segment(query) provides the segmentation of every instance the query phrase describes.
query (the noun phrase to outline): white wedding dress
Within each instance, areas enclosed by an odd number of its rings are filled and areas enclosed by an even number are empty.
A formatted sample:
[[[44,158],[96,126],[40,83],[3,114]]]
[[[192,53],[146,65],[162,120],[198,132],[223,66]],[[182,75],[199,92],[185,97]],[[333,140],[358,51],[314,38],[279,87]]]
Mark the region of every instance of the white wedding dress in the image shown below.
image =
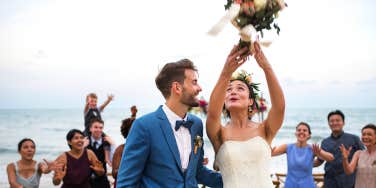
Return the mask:
[[[219,147],[218,153],[216,157],[216,164],[219,168],[222,175],[223,180],[224,188],[273,188],[272,180],[270,176],[269,166],[271,158],[271,150],[269,146],[265,140],[261,136],[257,136],[245,141],[226,141]]]

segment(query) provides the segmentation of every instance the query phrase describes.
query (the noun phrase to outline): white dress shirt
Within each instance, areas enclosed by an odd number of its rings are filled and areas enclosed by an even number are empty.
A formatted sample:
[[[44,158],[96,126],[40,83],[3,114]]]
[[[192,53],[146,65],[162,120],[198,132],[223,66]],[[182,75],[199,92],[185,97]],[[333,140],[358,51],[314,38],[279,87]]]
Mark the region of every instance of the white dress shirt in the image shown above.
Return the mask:
[[[94,149],[98,149],[100,145],[102,145],[103,140],[101,136],[98,140],[94,140],[96,139],[92,136],[90,136],[92,146],[94,147],[94,142],[97,142],[96,148]]]
[[[187,168],[189,163],[189,159],[191,151],[191,137],[190,132],[188,128],[181,126],[176,132],[175,129],[175,125],[177,120],[187,120],[187,114],[184,119],[180,117],[175,113],[167,106],[163,104],[162,108],[165,113],[173,131],[177,145],[179,151],[181,163],[184,172]]]

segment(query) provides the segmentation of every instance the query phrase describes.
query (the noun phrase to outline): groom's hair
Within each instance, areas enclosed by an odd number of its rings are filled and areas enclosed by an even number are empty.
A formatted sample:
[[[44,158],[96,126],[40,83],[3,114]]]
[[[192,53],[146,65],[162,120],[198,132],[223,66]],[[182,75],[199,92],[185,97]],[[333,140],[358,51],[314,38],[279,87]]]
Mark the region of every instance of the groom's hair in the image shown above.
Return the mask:
[[[188,59],[183,59],[176,62],[167,63],[161,70],[157,76],[155,80],[157,87],[161,92],[165,99],[169,98],[171,94],[171,87],[173,82],[178,82],[183,85],[184,83],[185,75],[185,71],[186,69],[190,69],[196,71],[197,71],[196,67],[194,66],[193,62]]]

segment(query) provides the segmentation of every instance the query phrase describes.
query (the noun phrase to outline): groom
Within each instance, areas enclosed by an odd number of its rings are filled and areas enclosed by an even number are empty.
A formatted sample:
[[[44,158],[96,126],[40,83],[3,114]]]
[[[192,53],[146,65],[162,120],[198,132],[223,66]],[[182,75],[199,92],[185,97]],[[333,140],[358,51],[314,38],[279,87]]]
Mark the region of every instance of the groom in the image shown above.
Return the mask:
[[[202,121],[197,117],[187,113],[189,107],[199,106],[197,96],[201,90],[196,79],[198,79],[197,70],[191,61],[186,58],[177,62],[166,64],[157,76],[155,81],[158,88],[166,100],[165,104],[160,106],[156,111],[139,118],[134,122],[126,142],[117,178],[117,188],[141,187],[160,188],[197,188],[198,183],[213,187],[223,187],[221,174],[209,170],[203,164],[203,130]]]

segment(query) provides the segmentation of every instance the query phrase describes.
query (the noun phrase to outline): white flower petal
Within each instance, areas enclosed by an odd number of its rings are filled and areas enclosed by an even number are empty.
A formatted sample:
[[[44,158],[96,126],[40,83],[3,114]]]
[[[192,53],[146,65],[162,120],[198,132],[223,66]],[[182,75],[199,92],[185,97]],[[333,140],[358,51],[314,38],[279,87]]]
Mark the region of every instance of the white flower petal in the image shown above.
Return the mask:
[[[257,36],[257,32],[253,25],[252,26],[251,24],[246,26],[241,29],[239,34],[240,34],[242,40],[246,42],[255,41]]]

